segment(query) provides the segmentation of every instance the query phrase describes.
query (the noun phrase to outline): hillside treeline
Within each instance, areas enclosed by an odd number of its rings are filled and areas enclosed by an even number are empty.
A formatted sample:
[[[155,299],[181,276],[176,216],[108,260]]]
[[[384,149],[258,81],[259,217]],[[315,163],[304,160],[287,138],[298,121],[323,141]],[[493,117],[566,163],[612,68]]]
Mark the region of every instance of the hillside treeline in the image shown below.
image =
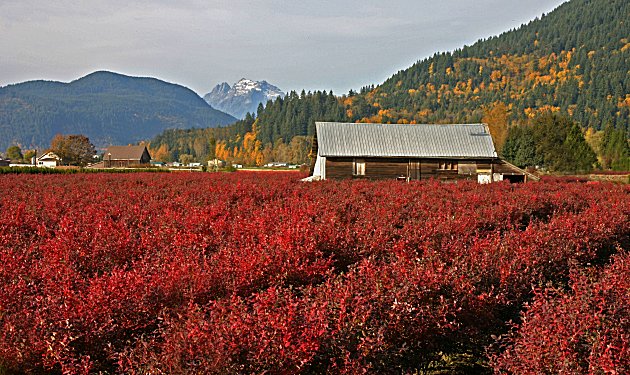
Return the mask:
[[[217,158],[234,162],[252,165],[261,165],[273,161],[280,161],[298,164],[307,163],[311,145],[311,138],[315,132],[315,121],[339,121],[346,120],[344,107],[341,100],[331,92],[323,91],[308,92],[303,91],[299,94],[293,90],[285,97],[267,103],[266,107],[260,105],[256,114],[247,114],[245,118],[228,127],[218,128],[179,130],[169,130],[159,135],[151,141],[150,148],[155,158],[165,161],[174,161],[191,156],[197,160],[203,161]]]
[[[450,53],[437,54],[397,73],[381,85],[366,94],[367,101],[379,111],[359,114],[365,121],[404,122],[477,122],[483,115],[483,111],[503,103],[506,107],[511,123],[534,117],[538,113],[549,111],[567,114],[584,127],[600,130],[609,125],[627,130],[630,116],[630,76],[628,72],[630,61],[630,3],[624,0],[600,1],[574,0],[561,6],[555,11],[520,28]]]

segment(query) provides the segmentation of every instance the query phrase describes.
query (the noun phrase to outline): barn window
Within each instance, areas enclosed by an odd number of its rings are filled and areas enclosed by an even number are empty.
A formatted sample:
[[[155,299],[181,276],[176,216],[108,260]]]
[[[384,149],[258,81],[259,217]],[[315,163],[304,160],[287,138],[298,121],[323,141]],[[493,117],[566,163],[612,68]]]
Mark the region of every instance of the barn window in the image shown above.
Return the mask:
[[[451,171],[457,171],[458,169],[458,163],[457,161],[453,161],[445,160],[439,162],[439,170]]]
[[[365,160],[363,159],[354,159],[353,166],[353,175],[364,176],[365,174]]]
[[[476,162],[466,161],[462,161],[458,163],[458,174],[463,175],[470,175],[477,174],[477,166]]]

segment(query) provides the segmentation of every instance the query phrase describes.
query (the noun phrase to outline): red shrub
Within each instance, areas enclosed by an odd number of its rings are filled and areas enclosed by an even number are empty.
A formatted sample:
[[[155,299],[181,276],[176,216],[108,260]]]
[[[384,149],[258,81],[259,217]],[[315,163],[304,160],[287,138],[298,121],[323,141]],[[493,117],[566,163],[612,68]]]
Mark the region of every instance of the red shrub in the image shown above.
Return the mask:
[[[627,252],[615,257],[614,262],[605,268],[601,275],[581,272],[572,274],[570,291],[548,288],[537,291],[535,299],[523,314],[523,321],[512,334],[501,342],[508,348],[493,359],[493,365],[498,372],[523,373],[556,373],[589,374],[597,373],[618,374],[630,373],[630,257]]]
[[[12,371],[36,372],[49,369],[67,372],[276,372],[407,372],[424,368],[445,353],[469,353],[481,357],[494,336],[502,334],[539,290],[534,306],[556,294],[539,291],[546,284],[561,291],[571,283],[571,267],[587,275],[589,267],[606,265],[611,255],[630,245],[630,189],[623,185],[546,182],[536,184],[414,183],[351,181],[304,184],[297,181],[295,173],[238,173],[234,174],[8,175],[0,178],[0,261],[0,365]],[[606,340],[617,348],[625,338],[617,329]],[[618,265],[606,272],[621,272]]]

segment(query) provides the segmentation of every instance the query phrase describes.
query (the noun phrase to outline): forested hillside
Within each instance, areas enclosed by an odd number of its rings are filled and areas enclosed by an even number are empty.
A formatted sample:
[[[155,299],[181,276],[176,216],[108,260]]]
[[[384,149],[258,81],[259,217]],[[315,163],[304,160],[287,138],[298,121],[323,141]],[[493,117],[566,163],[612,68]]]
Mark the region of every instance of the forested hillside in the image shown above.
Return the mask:
[[[508,130],[536,122],[540,116],[550,113],[569,118],[580,126],[603,167],[617,166],[621,168],[630,163],[628,145],[619,139],[627,139],[630,121],[630,12],[630,3],[626,0],[573,0],[562,5],[552,12],[521,27],[452,52],[439,53],[395,74],[381,85],[362,88],[359,93],[353,92],[334,98],[331,93],[290,94],[285,100],[278,100],[259,113],[255,122],[251,117],[234,125],[231,130],[215,136],[221,157],[238,161],[265,160],[252,155],[277,146],[279,139],[288,144],[294,136],[313,136],[315,121],[337,120],[363,122],[404,123],[489,122],[499,151],[508,137]],[[161,141],[154,145],[179,150],[186,144],[173,132],[168,143]],[[603,152],[613,153],[621,161],[605,163],[611,157]],[[612,138],[618,141],[605,143]]]
[[[367,113],[351,105],[354,119],[374,121],[456,122],[480,120],[486,110],[505,103],[511,121],[515,121],[533,117],[538,113],[550,110],[566,113],[583,126],[600,130],[609,124],[627,129],[630,111],[630,4],[627,0],[573,0],[562,5],[553,12],[520,28],[450,53],[442,53],[419,62],[408,69],[398,72],[384,83],[365,95],[372,108]]]
[[[85,134],[97,146],[132,143],[152,137],[169,128],[206,127],[229,124],[237,119],[214,109],[190,89],[155,79],[131,77],[109,72],[96,72],[70,83],[35,81],[0,88],[0,150],[4,150],[13,143],[25,148],[36,147],[40,148],[47,147],[55,134]]]

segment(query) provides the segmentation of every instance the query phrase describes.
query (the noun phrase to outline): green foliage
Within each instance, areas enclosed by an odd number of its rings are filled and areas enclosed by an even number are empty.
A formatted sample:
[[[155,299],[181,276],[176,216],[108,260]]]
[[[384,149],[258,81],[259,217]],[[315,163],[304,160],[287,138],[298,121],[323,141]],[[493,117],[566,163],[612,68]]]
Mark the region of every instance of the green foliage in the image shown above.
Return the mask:
[[[550,113],[538,117],[529,125],[518,126],[510,129],[503,151],[503,156],[509,161],[520,167],[533,166],[540,166],[556,172],[562,172],[581,173],[590,172],[597,160],[595,153],[585,140],[579,126],[566,117]]]
[[[8,159],[15,160],[21,160],[23,157],[22,152],[20,147],[16,145],[15,145],[8,147],[6,151],[6,156]]]
[[[539,166],[543,165],[543,158],[536,152],[536,141],[533,127],[529,126],[518,126],[510,129],[503,149],[502,156],[509,161],[520,167],[535,166]]]
[[[215,137],[211,136],[210,135],[208,142],[208,151],[207,160],[214,160],[216,157],[216,147],[217,141]]]
[[[597,160],[595,153],[586,142],[582,133],[578,125],[574,123],[566,125],[566,127],[556,124],[550,125],[556,128],[566,129],[566,136],[561,148],[559,149],[563,150],[563,154],[558,156],[551,164],[555,170],[559,170],[573,172],[590,172],[595,164]]]
[[[38,153],[34,150],[29,150],[24,153],[23,158],[26,161],[30,162],[32,158],[36,156],[37,154]]]
[[[290,140],[297,136],[311,136],[315,134],[315,121],[341,121],[346,120],[345,109],[333,92],[319,91],[298,94],[294,90],[284,98],[268,103],[264,111],[257,113],[257,123],[259,131],[258,137],[263,144],[272,143],[279,139]]]
[[[141,172],[150,173],[169,173],[170,170],[163,168],[122,168],[100,169],[69,168],[59,169],[61,168],[44,168],[32,166],[33,167],[0,167],[0,175],[7,174],[66,174],[89,173],[137,173]]]
[[[241,148],[245,134],[254,131],[258,139],[267,150],[269,154],[276,153],[269,158],[279,161],[302,163],[307,161],[310,144],[309,138],[315,134],[315,121],[340,121],[347,120],[344,107],[339,99],[332,92],[318,91],[298,94],[294,91],[283,98],[268,102],[266,107],[259,106],[257,117],[248,113],[244,119],[224,128],[186,129],[170,129],[156,136],[150,143],[152,151],[164,146],[168,149],[170,159],[178,160],[182,154],[192,155],[195,160],[203,161],[222,156],[215,153],[217,142],[222,140],[230,150],[236,147]],[[194,146],[200,144],[208,144],[206,148]]]
[[[512,122],[519,122],[550,109],[570,115],[584,127],[601,129],[608,123],[619,129],[628,130],[630,115],[630,102],[626,96],[630,91],[630,77],[627,73],[630,59],[630,23],[626,21],[630,15],[630,2],[623,0],[573,0],[562,5],[552,13],[519,28],[450,53],[439,53],[397,73],[377,88],[359,96],[351,106],[354,119],[372,118],[378,108],[385,120],[395,122],[401,119],[419,122],[477,122],[484,107],[499,101],[510,105]]]
[[[630,171],[630,146],[628,142],[628,137],[624,131],[620,129],[615,129],[611,126],[607,126],[604,131],[601,148],[601,156],[603,167],[619,171]]]
[[[194,161],[194,157],[192,155],[188,154],[183,154],[179,155],[179,160],[182,164],[187,165],[190,163]]]
[[[37,148],[47,145],[56,133],[85,133],[98,146],[133,143],[144,140],[170,128],[208,127],[227,124],[235,121],[233,117],[212,108],[190,89],[155,79],[130,77],[108,72],[96,72],[67,84],[57,82],[33,81],[0,88],[0,148],[8,147],[9,140],[18,140],[21,144]]]
[[[238,170],[231,164],[229,164],[224,168],[219,171],[225,172],[229,172],[230,173],[235,172]]]

